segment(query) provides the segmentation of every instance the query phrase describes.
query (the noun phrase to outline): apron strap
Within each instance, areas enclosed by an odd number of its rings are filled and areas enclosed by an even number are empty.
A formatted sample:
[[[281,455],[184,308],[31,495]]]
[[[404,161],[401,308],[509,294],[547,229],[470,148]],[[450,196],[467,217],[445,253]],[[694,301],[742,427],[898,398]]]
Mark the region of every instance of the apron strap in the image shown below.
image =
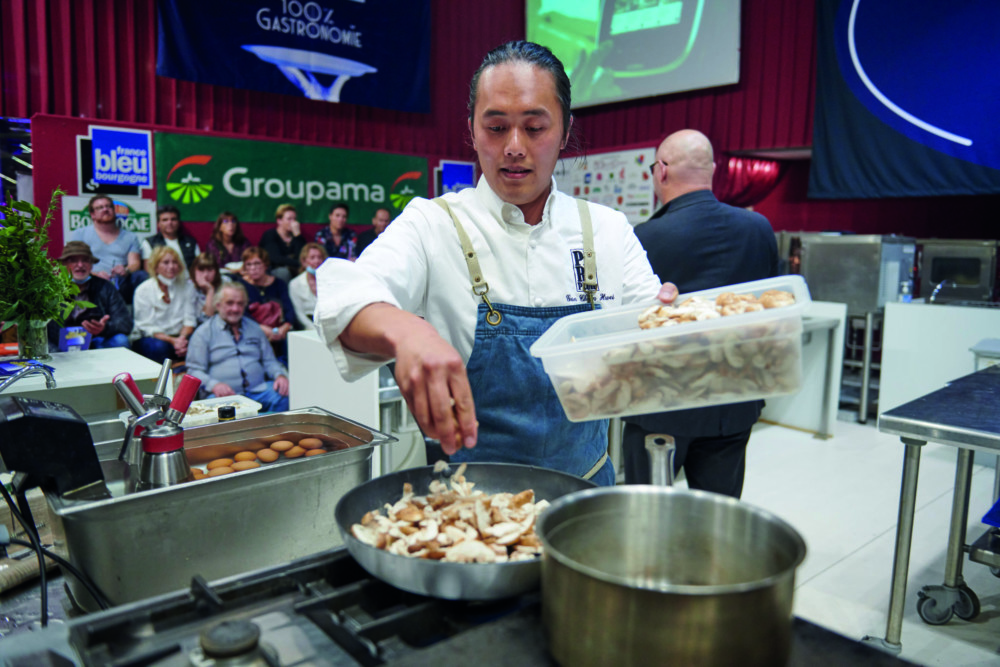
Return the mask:
[[[457,232],[469,272],[473,293],[481,297],[488,309],[486,319],[488,323],[494,326],[498,325],[502,319],[502,314],[495,310],[486,295],[490,289],[484,277],[471,241],[457,217],[443,197],[437,197],[432,200],[436,203],[449,215]],[[598,288],[596,261],[596,253],[594,245],[593,226],[588,204],[585,200],[577,199],[578,208],[580,217],[584,247],[584,290],[591,309],[595,308],[594,296]]]
[[[584,246],[584,288],[590,307],[594,310],[594,296],[598,288],[596,264],[596,257],[594,245],[592,222],[588,204],[585,200],[577,199],[578,206],[581,222]]]
[[[486,305],[489,311],[486,316],[486,321],[493,326],[499,325],[502,319],[502,315],[499,311],[495,310],[486,295],[489,290],[488,284],[485,280],[470,238],[446,201],[441,196],[433,199],[450,217],[456,229],[460,241],[472,284],[472,292],[481,298]]]
[[[590,470],[581,477],[586,480],[590,479],[595,475],[596,475],[605,464],[608,458],[608,454],[605,450],[605,452],[598,460]]]

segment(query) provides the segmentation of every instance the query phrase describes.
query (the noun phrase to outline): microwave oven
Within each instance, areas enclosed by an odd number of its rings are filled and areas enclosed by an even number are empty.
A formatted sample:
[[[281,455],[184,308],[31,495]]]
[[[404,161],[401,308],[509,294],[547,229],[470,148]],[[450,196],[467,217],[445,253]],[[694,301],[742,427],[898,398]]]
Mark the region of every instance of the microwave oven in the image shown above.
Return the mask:
[[[962,240],[920,239],[918,243],[918,264],[920,291],[919,295],[929,302],[942,303],[967,302],[989,302],[993,300],[996,282],[997,240]]]

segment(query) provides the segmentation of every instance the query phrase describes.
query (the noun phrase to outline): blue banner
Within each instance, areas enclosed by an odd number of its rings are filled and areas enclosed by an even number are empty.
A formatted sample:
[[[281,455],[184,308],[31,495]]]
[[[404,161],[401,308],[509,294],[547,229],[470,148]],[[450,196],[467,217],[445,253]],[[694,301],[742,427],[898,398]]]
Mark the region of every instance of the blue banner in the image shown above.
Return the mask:
[[[424,113],[429,112],[430,9],[428,0],[211,0],[158,0],[158,75],[209,84],[303,96],[318,100]]]
[[[995,125],[1000,114],[1000,49],[996,49],[1000,3],[988,0],[943,4],[935,0],[817,0],[817,91],[809,196],[816,198],[863,198],[991,194],[1000,193],[1000,135]]]

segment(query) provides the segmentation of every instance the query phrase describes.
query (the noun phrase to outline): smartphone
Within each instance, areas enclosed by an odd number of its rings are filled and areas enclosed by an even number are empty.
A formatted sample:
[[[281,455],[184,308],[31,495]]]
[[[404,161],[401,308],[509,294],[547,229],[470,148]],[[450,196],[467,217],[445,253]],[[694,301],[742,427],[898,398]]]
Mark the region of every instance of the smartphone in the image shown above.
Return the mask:
[[[601,0],[601,21],[599,33],[599,45],[610,41],[613,46],[602,64],[605,69],[618,73],[628,73],[639,74],[647,70],[656,70],[686,57],[689,49],[696,16],[705,0]]]

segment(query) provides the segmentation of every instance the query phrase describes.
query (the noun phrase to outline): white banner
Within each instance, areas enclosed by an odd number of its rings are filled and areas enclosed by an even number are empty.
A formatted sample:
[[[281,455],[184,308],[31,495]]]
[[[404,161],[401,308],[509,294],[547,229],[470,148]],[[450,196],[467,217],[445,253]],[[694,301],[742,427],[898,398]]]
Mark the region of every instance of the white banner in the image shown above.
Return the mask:
[[[156,204],[154,200],[134,198],[112,197],[115,204],[116,215],[121,226],[136,234],[141,240],[156,233]],[[61,205],[64,243],[70,240],[73,232],[83,227],[90,226],[91,222],[87,205],[91,197],[63,195]]]
[[[655,158],[655,149],[651,148],[613,152],[562,159],[558,161],[554,173],[559,190],[571,196],[607,206],[624,213],[633,226],[646,221],[655,211],[655,191],[649,169]]]

